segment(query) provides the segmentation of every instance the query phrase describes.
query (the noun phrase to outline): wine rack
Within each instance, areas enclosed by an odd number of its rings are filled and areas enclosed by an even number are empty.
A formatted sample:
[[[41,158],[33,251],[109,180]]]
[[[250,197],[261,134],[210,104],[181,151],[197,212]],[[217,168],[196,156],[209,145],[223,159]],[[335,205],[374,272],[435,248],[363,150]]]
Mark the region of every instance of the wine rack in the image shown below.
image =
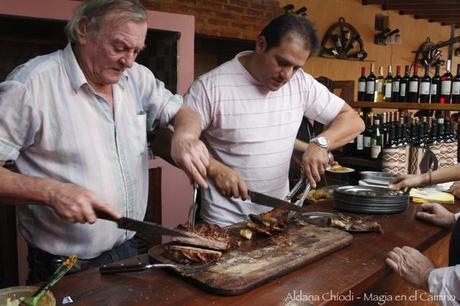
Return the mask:
[[[454,111],[460,111],[460,104],[441,104],[419,103],[410,103],[388,102],[369,102],[355,101],[348,104],[354,108],[375,108],[394,109],[398,109],[421,110],[433,110]]]

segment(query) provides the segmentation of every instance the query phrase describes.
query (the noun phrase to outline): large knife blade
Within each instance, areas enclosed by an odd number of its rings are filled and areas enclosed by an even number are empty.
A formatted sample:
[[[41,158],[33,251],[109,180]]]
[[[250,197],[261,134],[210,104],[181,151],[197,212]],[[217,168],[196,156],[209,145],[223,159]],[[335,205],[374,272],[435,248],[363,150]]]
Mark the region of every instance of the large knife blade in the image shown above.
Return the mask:
[[[252,202],[259,205],[267,206],[277,208],[283,208],[285,209],[303,213],[307,211],[302,207],[297,206],[286,201],[276,198],[257,192],[253,191],[249,191],[250,198],[251,202]]]
[[[110,221],[116,222],[119,228],[134,231],[144,238],[151,241],[155,241],[155,238],[161,235],[171,236],[186,237],[191,238],[195,237],[193,234],[180,230],[166,227],[152,222],[142,221],[137,220],[125,217],[123,217],[116,219],[109,215],[101,211],[95,211],[98,218]]]

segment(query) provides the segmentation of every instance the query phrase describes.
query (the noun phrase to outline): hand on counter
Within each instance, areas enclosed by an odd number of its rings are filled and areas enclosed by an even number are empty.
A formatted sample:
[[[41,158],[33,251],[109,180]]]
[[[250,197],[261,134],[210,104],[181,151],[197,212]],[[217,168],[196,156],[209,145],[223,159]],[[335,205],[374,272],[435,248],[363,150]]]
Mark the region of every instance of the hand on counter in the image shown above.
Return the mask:
[[[173,134],[171,145],[171,157],[175,163],[177,165],[186,172],[187,176],[203,188],[207,188],[208,186],[206,182],[207,170],[206,170],[209,165],[209,153],[203,142],[191,134],[183,133],[176,133]]]
[[[208,169],[208,174],[213,180],[215,185],[220,193],[224,196],[230,198],[230,197],[239,198],[246,201],[249,197],[248,189],[246,184],[240,174],[229,167],[213,159],[210,160],[210,165]]]
[[[321,180],[321,175],[325,174],[325,170],[328,165],[330,161],[330,157],[327,150],[316,145],[309,145],[305,151],[302,158],[302,166],[304,170],[305,175],[311,185],[312,188],[316,188],[316,184]]]
[[[401,175],[392,180],[389,185],[389,189],[394,190],[399,190],[407,188],[418,187],[422,187],[427,185],[428,184],[427,173],[420,175]]]
[[[386,259],[386,263],[405,280],[407,281],[415,287],[428,291],[428,278],[430,273],[434,268],[434,266],[430,260],[416,249],[406,246],[402,248],[397,247],[390,251]]]
[[[117,219],[122,217],[120,214],[106,203],[98,199],[91,191],[73,184],[56,182],[52,184],[49,190],[49,197],[47,204],[53,208],[57,215],[66,220],[73,223],[94,223],[96,219],[95,209],[102,211]]]
[[[455,215],[451,212],[441,205],[437,203],[431,203],[427,202],[429,203],[424,203],[418,206],[418,210],[416,214],[416,217],[423,220],[435,225],[448,228],[452,227],[455,222]]]

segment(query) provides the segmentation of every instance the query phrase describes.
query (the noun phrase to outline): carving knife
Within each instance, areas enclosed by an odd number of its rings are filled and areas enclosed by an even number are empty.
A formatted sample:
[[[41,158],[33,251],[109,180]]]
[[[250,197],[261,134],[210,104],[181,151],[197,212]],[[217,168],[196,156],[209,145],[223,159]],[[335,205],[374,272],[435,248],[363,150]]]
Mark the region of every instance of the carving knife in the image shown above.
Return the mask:
[[[249,191],[250,198],[251,202],[252,202],[259,205],[267,206],[277,208],[283,208],[285,209],[303,213],[307,211],[302,207],[297,206],[289,202],[276,198],[260,193],[253,191]]]
[[[109,215],[101,211],[95,211],[98,218],[115,222],[119,228],[134,231],[144,238],[150,241],[155,241],[155,237],[158,237],[159,235],[174,236],[182,237],[195,238],[196,236],[190,233],[181,230],[170,228],[151,222],[141,221],[125,217],[123,217],[116,219]]]

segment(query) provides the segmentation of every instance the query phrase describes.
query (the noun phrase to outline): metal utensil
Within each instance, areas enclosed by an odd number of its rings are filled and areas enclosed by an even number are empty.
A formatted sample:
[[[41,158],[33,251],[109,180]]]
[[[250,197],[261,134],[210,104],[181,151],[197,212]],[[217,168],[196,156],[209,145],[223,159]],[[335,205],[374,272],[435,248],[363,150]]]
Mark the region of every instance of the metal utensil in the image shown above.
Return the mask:
[[[253,191],[249,191],[250,198],[253,203],[260,205],[272,207],[277,208],[282,208],[298,212],[305,212],[305,210],[301,207],[295,205],[289,202],[260,193]]]
[[[148,264],[140,262],[133,264],[126,264],[120,263],[101,266],[99,270],[101,274],[111,274],[122,273],[135,272],[147,270],[155,268],[171,268],[185,275],[191,275],[197,272],[201,271],[215,263],[215,261],[211,261],[204,264],[196,265],[184,265],[172,263],[164,263]]]
[[[189,211],[188,217],[188,221],[189,227],[193,232],[195,228],[196,213],[197,211],[197,204],[196,202],[198,190],[198,186],[195,182],[193,185],[193,201]]]

